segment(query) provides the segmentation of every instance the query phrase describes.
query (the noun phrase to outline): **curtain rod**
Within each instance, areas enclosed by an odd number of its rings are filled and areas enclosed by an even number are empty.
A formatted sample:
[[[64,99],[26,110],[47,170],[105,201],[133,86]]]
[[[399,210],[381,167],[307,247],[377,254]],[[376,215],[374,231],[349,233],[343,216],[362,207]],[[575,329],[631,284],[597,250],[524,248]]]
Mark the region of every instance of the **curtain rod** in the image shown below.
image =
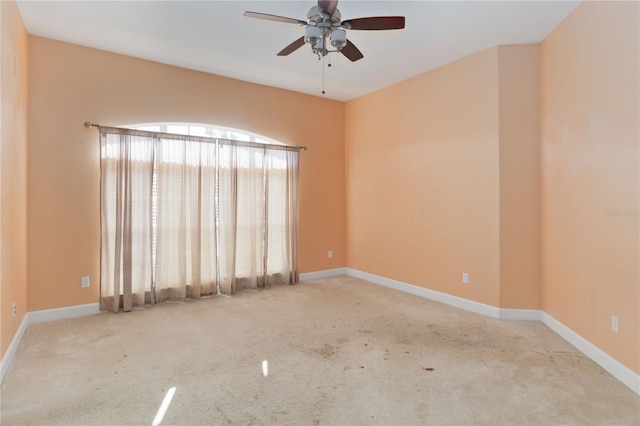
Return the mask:
[[[93,123],[89,121],[85,121],[84,123],[84,127],[89,128],[99,128],[102,126],[101,125]],[[296,146],[294,147],[305,151],[307,150],[307,146]],[[274,144],[274,146],[279,146],[276,144]],[[134,130],[136,129],[131,129]]]

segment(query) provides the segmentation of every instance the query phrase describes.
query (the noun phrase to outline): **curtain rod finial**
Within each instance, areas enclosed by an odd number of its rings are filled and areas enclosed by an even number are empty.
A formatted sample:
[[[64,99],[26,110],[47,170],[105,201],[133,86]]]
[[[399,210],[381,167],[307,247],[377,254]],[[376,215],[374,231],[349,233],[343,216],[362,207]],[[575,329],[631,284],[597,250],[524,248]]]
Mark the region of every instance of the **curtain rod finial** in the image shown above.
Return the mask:
[[[93,124],[93,123],[89,121],[85,121],[87,122],[84,122],[84,127],[89,128],[93,127],[97,128],[100,126],[97,124]]]

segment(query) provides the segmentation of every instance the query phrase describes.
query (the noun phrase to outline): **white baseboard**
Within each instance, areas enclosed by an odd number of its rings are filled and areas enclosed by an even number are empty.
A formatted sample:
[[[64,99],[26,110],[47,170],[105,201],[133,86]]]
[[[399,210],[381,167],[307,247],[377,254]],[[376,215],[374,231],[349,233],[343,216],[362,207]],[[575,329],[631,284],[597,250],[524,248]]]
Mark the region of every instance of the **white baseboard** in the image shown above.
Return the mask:
[[[640,395],[640,375],[636,373],[575,332],[565,325],[550,315],[542,311],[541,321],[560,336],[579,350],[588,357],[637,394]]]
[[[97,314],[100,313],[99,307],[99,303],[87,304],[51,309],[28,312],[30,324],[40,323],[69,318],[73,318]]]
[[[305,273],[301,273],[299,277],[300,281],[306,281],[325,278],[341,275],[346,275],[346,268],[336,268],[334,269],[324,270],[312,272]]]
[[[12,364],[16,354],[20,342],[29,324],[29,313],[26,313],[23,318],[7,350],[4,355],[0,361],[0,384],[4,379],[6,374],[9,370]]]
[[[97,314],[100,313],[98,302],[90,304],[80,305],[67,307],[27,312],[24,316],[22,321],[0,363],[0,384],[4,379],[6,374],[9,370],[14,360],[19,344],[27,329],[32,324],[45,322],[69,318],[73,318]]]
[[[595,362],[638,395],[640,395],[640,375],[636,373],[560,322],[542,310],[528,309],[501,309],[488,305],[424,288],[410,284],[349,268],[345,268],[348,275],[411,294],[491,317],[506,320],[523,320],[540,321],[579,350],[586,356]]]
[[[513,320],[536,321],[541,321],[542,315],[542,311],[533,309],[517,309],[501,308],[499,318],[506,320]]]
[[[446,304],[472,312],[495,318],[500,318],[500,309],[492,306],[436,291],[410,284],[368,273],[350,268],[346,268],[347,275],[366,280],[381,285],[421,297]]]

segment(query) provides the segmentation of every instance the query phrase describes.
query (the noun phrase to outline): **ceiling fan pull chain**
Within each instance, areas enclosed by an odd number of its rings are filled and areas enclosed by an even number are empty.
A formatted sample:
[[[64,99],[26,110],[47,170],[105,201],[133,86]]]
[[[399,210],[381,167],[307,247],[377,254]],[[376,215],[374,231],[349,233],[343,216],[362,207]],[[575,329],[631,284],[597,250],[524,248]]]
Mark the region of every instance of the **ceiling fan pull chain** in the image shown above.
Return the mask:
[[[324,67],[325,56],[323,56],[322,59],[322,93],[324,96],[325,92],[325,65]]]

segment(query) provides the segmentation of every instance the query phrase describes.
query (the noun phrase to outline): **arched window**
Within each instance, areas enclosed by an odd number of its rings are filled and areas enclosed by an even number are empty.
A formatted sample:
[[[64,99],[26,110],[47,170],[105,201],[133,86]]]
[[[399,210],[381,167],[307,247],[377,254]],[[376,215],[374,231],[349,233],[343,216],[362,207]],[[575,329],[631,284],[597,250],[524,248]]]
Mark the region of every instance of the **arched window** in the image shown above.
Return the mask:
[[[276,145],[285,145],[285,144],[266,137],[242,130],[219,126],[191,123],[148,123],[146,124],[137,124],[126,126],[125,127],[139,130],[177,134],[204,137],[216,138]]]
[[[205,125],[164,123],[138,125],[121,128],[100,127],[101,151],[101,246],[101,308],[115,311],[167,300],[179,300],[261,287],[274,283],[295,283],[298,279],[297,263],[298,213],[297,190],[299,149],[248,132]]]

